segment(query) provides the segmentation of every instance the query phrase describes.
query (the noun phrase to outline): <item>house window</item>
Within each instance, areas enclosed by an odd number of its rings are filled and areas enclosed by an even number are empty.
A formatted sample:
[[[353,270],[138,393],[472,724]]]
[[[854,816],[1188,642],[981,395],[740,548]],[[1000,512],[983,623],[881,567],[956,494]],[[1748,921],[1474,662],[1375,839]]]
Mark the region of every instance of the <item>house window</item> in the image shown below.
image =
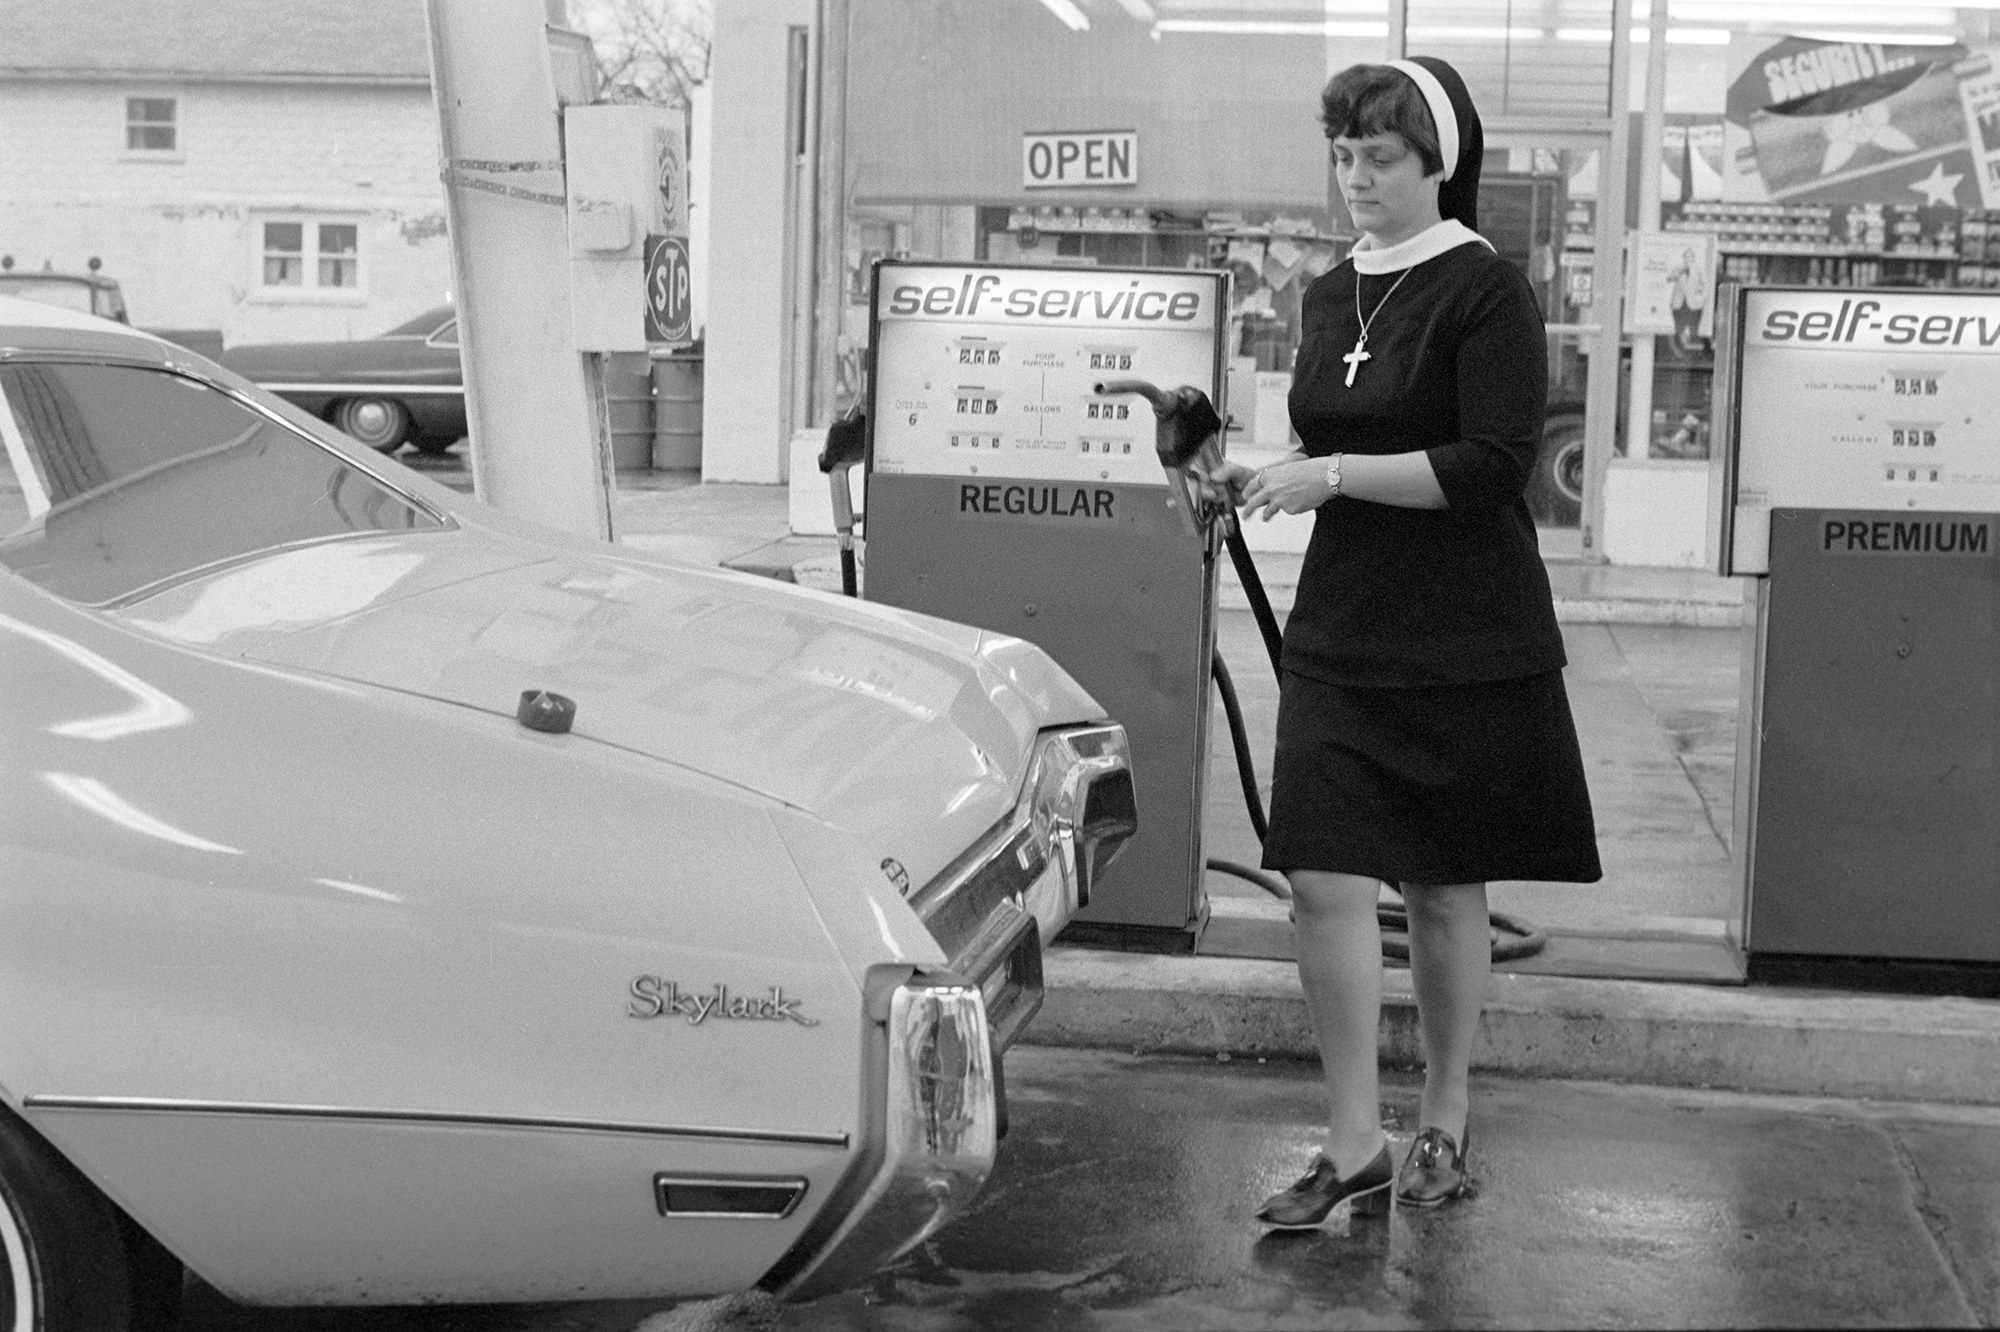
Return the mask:
[[[296,222],[264,222],[263,227],[263,284],[268,287],[290,286],[295,287],[302,285],[303,269],[303,240],[304,224]]]
[[[128,151],[170,153],[178,151],[177,130],[177,99],[172,97],[131,97],[126,99],[126,146]]]
[[[359,247],[359,224],[353,221],[324,221],[309,219],[266,220],[259,223],[261,288],[274,293],[281,290],[357,292],[362,284]]]
[[[358,271],[358,227],[351,223],[336,224],[323,223],[318,225],[318,285],[323,288],[351,288],[357,285]]]

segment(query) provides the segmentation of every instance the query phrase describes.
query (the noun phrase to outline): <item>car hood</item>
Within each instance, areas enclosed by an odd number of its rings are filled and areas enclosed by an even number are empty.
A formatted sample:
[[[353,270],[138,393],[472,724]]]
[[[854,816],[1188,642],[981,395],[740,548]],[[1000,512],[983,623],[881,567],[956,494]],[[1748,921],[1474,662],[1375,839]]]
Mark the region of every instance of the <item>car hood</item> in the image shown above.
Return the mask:
[[[137,628],[206,650],[364,683],[512,717],[523,690],[549,690],[576,701],[573,735],[635,751],[737,784],[847,828],[922,883],[1013,806],[1038,729],[1102,718],[1099,706],[1040,650],[1021,640],[746,575],[531,543],[463,529],[458,532],[344,541],[282,552],[169,589],[120,613]]]

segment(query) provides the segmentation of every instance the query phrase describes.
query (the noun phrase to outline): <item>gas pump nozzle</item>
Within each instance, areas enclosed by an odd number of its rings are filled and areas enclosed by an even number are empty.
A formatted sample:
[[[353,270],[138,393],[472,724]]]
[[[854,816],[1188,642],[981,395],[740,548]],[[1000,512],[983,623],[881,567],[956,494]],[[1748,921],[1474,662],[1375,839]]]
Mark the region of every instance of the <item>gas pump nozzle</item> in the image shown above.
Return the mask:
[[[1205,500],[1189,473],[1196,472],[1204,479],[1217,473],[1223,464],[1220,442],[1223,422],[1205,392],[1187,384],[1171,391],[1160,389],[1145,380],[1106,380],[1093,385],[1098,396],[1133,394],[1145,397],[1156,414],[1156,453],[1172,490],[1179,499],[1183,520],[1191,535],[1204,538],[1208,528],[1220,521],[1226,533],[1234,518],[1231,509]]]
[[[825,446],[817,459],[819,468],[829,479],[833,512],[839,543],[844,595],[858,595],[858,578],[854,550],[855,519],[850,482],[850,469],[866,460],[866,415],[858,404],[829,425]]]

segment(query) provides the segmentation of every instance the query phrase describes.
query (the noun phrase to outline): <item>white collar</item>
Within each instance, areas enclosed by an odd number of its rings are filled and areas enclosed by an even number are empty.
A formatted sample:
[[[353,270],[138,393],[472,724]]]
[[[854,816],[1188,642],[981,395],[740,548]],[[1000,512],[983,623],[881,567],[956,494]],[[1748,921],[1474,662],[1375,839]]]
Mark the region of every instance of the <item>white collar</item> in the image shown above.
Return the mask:
[[[1481,235],[1454,219],[1447,219],[1404,241],[1388,247],[1375,248],[1372,237],[1364,236],[1350,252],[1357,272],[1370,275],[1379,275],[1399,271],[1439,256],[1462,245],[1475,242],[1493,248]]]

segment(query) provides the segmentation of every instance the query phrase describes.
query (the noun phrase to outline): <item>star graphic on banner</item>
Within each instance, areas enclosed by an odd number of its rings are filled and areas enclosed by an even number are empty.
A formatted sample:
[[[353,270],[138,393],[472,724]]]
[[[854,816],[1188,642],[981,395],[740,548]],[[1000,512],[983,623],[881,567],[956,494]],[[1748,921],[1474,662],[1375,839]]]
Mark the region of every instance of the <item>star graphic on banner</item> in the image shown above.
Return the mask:
[[[1907,186],[1911,190],[1924,194],[1928,203],[1932,205],[1955,205],[1958,185],[1964,178],[1962,173],[1944,174],[1942,162],[1935,162],[1930,175]]]

